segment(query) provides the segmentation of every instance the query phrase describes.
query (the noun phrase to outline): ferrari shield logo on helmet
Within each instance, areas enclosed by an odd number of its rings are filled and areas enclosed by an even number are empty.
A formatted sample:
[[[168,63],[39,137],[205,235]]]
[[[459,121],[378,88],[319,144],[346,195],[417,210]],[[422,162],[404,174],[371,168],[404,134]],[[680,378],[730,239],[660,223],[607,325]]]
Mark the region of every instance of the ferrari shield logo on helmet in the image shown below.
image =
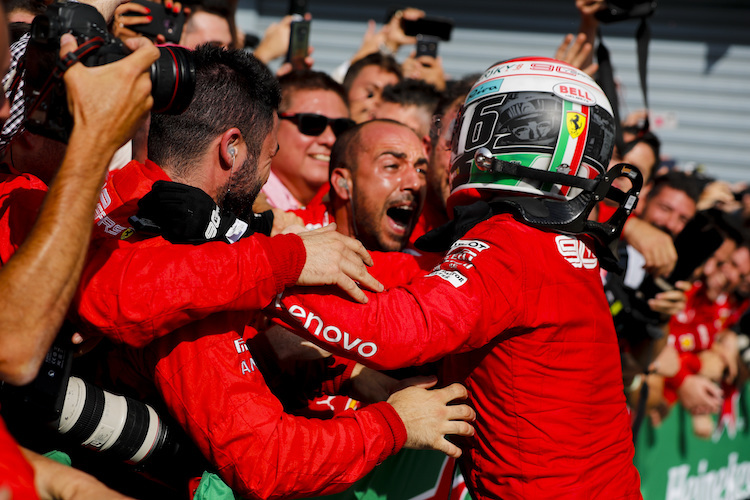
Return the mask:
[[[568,131],[571,137],[575,139],[580,136],[585,129],[586,121],[586,117],[582,114],[578,112],[572,111],[568,111],[566,121]]]

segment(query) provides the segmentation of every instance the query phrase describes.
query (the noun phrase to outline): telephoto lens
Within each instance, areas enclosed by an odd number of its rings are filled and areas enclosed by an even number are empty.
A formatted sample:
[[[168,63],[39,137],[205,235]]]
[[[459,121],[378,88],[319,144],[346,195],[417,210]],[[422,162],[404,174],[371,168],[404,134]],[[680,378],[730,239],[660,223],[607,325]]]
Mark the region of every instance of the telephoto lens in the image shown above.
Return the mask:
[[[72,375],[69,380],[60,417],[56,423],[57,431],[87,448],[104,453],[114,459],[134,464],[145,464],[152,460],[154,456],[175,455],[178,445],[172,439],[167,427],[153,408],[145,403],[106,391]]]

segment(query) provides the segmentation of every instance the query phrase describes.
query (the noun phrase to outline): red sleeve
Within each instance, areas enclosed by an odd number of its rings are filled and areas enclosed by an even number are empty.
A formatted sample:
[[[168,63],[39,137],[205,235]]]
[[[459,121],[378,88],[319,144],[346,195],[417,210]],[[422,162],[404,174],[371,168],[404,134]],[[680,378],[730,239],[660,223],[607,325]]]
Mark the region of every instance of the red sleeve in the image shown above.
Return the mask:
[[[371,251],[370,254],[373,260],[373,265],[369,270],[370,274],[383,284],[386,289],[401,285],[405,285],[417,278],[430,273],[434,267],[440,263],[443,256],[442,254],[428,253],[417,255],[404,252],[383,252]]]
[[[699,357],[693,352],[680,353],[680,360],[681,364],[680,369],[674,377],[669,377],[665,378],[665,386],[669,389],[676,392],[676,391],[682,384],[687,376],[697,374],[701,368],[701,362]]]
[[[333,373],[338,372],[337,368],[341,370],[340,374],[331,379],[324,380],[322,387],[323,394],[340,394],[340,390],[343,384],[349,380],[357,362],[349,359],[333,355],[334,362],[330,368]]]
[[[18,445],[8,432],[2,419],[0,419],[0,490],[9,490],[10,496],[13,500],[38,500],[38,496],[35,490],[34,483],[34,472],[32,467],[21,453]]]
[[[341,491],[363,476],[387,457],[397,452],[405,443],[406,431],[397,413],[388,403],[379,403],[357,411],[348,411],[328,421],[286,415],[279,401],[269,390],[251,355],[236,332],[217,333],[227,327],[223,320],[232,314],[222,314],[182,329],[149,345],[145,359],[153,359],[154,382],[173,415],[208,459],[216,466],[221,476],[237,493],[248,498],[289,498],[313,496]]]
[[[296,282],[305,262],[305,247],[297,235],[282,235],[271,238],[261,235],[253,235],[234,244],[212,242],[200,245],[172,245],[158,237],[129,244],[118,240],[109,240],[89,254],[71,313],[84,332],[93,335],[104,335],[115,341],[135,346],[142,346],[186,324],[222,310],[233,311],[257,310],[269,304],[278,293]]]
[[[277,311],[288,324],[295,325],[300,335],[337,354],[355,359],[375,369],[392,369],[434,361],[450,353],[464,352],[484,346],[495,334],[511,327],[524,309],[517,302],[524,280],[524,265],[511,247],[499,248],[481,240],[460,240],[442,261],[438,270],[412,281],[410,285],[394,288],[378,294],[368,293],[368,305],[357,304],[338,295],[326,294],[322,290],[295,288],[277,304]]]
[[[5,174],[0,174],[0,233],[0,266],[6,264],[30,233],[37,218],[47,192],[47,186],[35,177],[27,174],[20,176],[16,176]]]

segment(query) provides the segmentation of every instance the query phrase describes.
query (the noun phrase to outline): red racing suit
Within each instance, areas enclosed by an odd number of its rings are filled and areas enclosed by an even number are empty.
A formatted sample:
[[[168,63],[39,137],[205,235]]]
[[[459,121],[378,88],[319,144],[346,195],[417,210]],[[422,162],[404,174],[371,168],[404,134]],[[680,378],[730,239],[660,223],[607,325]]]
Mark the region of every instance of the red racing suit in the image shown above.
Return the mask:
[[[295,321],[304,335],[330,351],[350,356],[377,369],[390,369],[429,362],[445,356],[443,383],[462,382],[470,392],[469,401],[478,414],[474,438],[461,439],[463,472],[475,498],[511,499],[570,498],[640,498],[639,475],[633,464],[634,447],[623,392],[617,339],[600,279],[598,261],[583,240],[525,226],[506,214],[481,222],[453,244],[437,270],[406,285],[378,294],[368,293],[369,304],[363,305],[313,290],[294,289],[277,303],[283,319],[292,325]]]
[[[44,198],[48,189],[44,183],[34,176],[28,174],[18,175],[0,173],[0,236],[0,266],[5,265],[11,257],[25,240],[32,228],[36,220]]]
[[[722,294],[715,300],[709,299],[705,285],[702,281],[696,281],[686,293],[686,306],[684,310],[670,318],[668,342],[675,347],[680,356],[680,369],[675,376],[665,378],[664,395],[669,404],[678,400],[677,391],[687,376],[699,373],[702,365],[698,353],[710,349],[718,335],[723,331],[732,327],[740,318],[747,307],[747,303],[739,301],[731,295]],[[737,388],[722,382],[725,401],[729,401]]]
[[[6,490],[6,494],[10,494],[9,498],[16,500],[38,500],[39,498],[36,492],[34,481],[34,471],[31,465],[21,453],[19,446],[9,433],[1,417],[0,420],[0,491]]]
[[[146,165],[132,162],[111,177],[104,189],[97,220],[107,222],[98,224],[92,245],[98,247],[86,268],[82,295],[99,292],[99,297],[88,296],[83,314],[95,311],[96,322],[121,341],[145,348],[123,348],[123,357],[149,383],[153,383],[172,414],[227,483],[240,495],[251,498],[288,498],[340,492],[404,445],[406,431],[396,411],[387,403],[377,403],[357,412],[349,411],[326,422],[287,415],[266,384],[242,338],[256,334],[250,327],[258,315],[258,293],[236,293],[244,284],[233,283],[259,273],[266,276],[274,290],[278,285],[268,265],[270,259],[295,255],[279,252],[299,239],[294,234],[292,239],[264,238],[276,243],[277,255],[238,255],[247,251],[246,238],[234,244],[172,245],[160,237],[145,239],[136,234],[126,237],[128,217],[137,211],[137,200],[147,193],[155,180],[168,178],[159,167],[148,161]],[[145,282],[141,304],[131,287],[138,287],[128,272],[135,259],[149,270],[133,269]],[[171,261],[197,248],[205,252],[204,258],[186,266],[185,260]],[[184,325],[165,336],[153,340],[172,325]],[[289,274],[295,282],[302,266]],[[237,267],[246,258],[247,267]],[[126,328],[117,323],[124,318]],[[148,313],[155,314],[149,323]],[[183,289],[172,289],[182,283]]]
[[[147,160],[145,165],[132,162],[113,174],[103,189],[95,213],[95,224],[91,247],[78,291],[73,302],[73,318],[85,333],[107,336],[116,341],[139,347],[184,325],[219,311],[241,311],[256,310],[268,305],[275,295],[297,280],[305,260],[303,243],[294,234],[271,238],[256,234],[230,245],[219,242],[210,242],[200,245],[171,245],[160,237],[149,238],[134,232],[127,218],[137,212],[137,202],[151,187],[156,180],[170,180],[157,165]]]

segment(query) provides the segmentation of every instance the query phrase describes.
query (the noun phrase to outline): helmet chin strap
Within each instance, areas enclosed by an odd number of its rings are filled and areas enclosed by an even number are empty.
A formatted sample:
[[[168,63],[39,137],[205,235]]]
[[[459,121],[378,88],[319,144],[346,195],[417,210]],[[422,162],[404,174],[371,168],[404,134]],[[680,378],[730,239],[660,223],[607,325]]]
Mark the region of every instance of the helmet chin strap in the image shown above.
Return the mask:
[[[515,177],[579,188],[584,191],[571,200],[552,200],[548,198],[520,196],[504,196],[493,199],[490,203],[506,203],[516,208],[520,216],[531,225],[549,227],[565,233],[586,233],[600,240],[605,245],[618,238],[626,219],[635,208],[643,183],[643,177],[638,169],[626,163],[620,163],[594,179],[587,179],[582,177],[526,167],[515,163],[499,160],[486,148],[479,148],[473,157],[479,170]],[[596,205],[605,198],[614,201],[619,205],[617,210],[604,224],[587,220],[589,215]],[[619,177],[625,177],[630,180],[631,186],[626,193],[612,186],[612,182]]]
[[[444,225],[420,237],[414,244],[418,249],[433,252],[446,250],[478,223],[502,213],[511,213],[522,222],[530,226],[566,234],[584,234],[590,236],[595,246],[595,252],[603,268],[609,271],[622,272],[617,263],[614,248],[625,221],[636,205],[642,184],[642,174],[634,167],[622,162],[595,179],[586,179],[559,173],[542,171],[495,159],[489,151],[482,147],[475,156],[481,163],[480,169],[531,180],[538,180],[582,188],[583,192],[569,201],[530,196],[497,196],[489,201],[479,200],[471,204],[454,207],[454,217]],[[610,219],[603,223],[586,220],[596,204],[606,198],[615,201],[619,206]],[[632,185],[626,193],[611,185],[618,177],[627,177]]]
[[[588,179],[565,174],[534,169],[517,164],[496,159],[487,148],[481,148],[474,154],[478,169],[531,180],[555,183],[582,189],[581,193],[570,201],[536,197],[514,196],[499,196],[489,202],[494,211],[510,211],[516,214],[526,223],[532,226],[572,234],[587,234],[594,239],[599,250],[614,258],[611,246],[618,240],[625,221],[636,206],[643,181],[643,177],[638,169],[629,164],[621,163],[594,179]],[[595,206],[606,198],[618,203],[618,207],[614,214],[605,222],[588,221],[588,216]],[[612,186],[613,180],[623,176],[631,181],[631,188],[626,192]]]

